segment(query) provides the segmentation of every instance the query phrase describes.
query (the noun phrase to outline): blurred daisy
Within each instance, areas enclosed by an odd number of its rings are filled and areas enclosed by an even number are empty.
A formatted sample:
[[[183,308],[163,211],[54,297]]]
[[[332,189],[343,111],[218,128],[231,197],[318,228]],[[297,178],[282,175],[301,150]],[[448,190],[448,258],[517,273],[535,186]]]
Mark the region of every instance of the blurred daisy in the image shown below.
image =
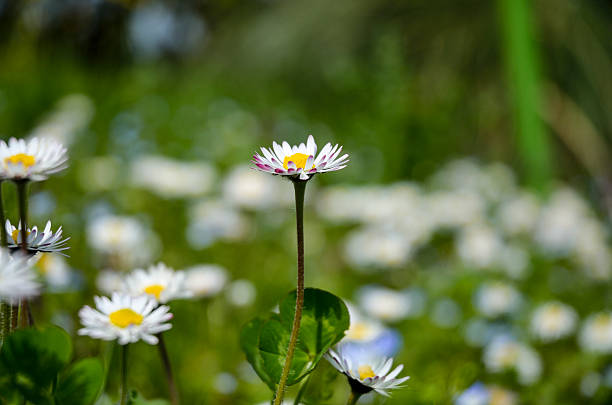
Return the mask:
[[[234,206],[246,209],[255,210],[263,210],[279,206],[282,201],[277,197],[282,194],[292,197],[293,193],[289,184],[280,183],[271,177],[257,171],[252,170],[248,165],[241,165],[234,168],[227,176],[223,182],[223,199]],[[282,187],[287,185],[287,189]]]
[[[585,321],[580,332],[579,338],[579,342],[582,348],[586,351],[604,354],[608,354],[612,353],[612,312],[601,312],[590,315]]]
[[[550,342],[560,339],[569,335],[575,330],[578,318],[575,310],[568,305],[558,302],[548,302],[538,307],[534,312],[531,319],[531,331],[537,338],[545,342]]]
[[[497,386],[490,386],[489,389],[490,397],[490,401],[489,405],[515,405],[519,403],[517,394],[516,393],[501,387]]]
[[[454,405],[489,405],[490,399],[490,395],[489,391],[485,385],[479,382],[477,382],[462,392],[454,401]]]
[[[78,331],[78,335],[86,335],[96,339],[109,340],[117,339],[119,344],[124,345],[142,340],[149,344],[158,344],[158,339],[155,335],[171,328],[171,324],[167,323],[172,317],[168,307],[164,305],[157,307],[157,302],[148,296],[132,297],[126,294],[114,293],[111,298],[94,296],[96,309],[86,306],[79,311],[79,316],[84,327]]]
[[[36,267],[50,289],[56,291],[61,291],[70,287],[74,280],[72,271],[65,259],[64,256],[51,253],[39,253],[40,257],[36,265]]]
[[[332,147],[331,143],[327,143],[317,156],[317,146],[312,135],[309,135],[306,145],[302,143],[298,146],[291,147],[286,141],[282,143],[282,146],[273,141],[273,149],[261,148],[263,155],[255,153],[252,161],[259,170],[277,175],[290,176],[295,179],[308,180],[313,174],[339,170],[345,167],[348,162],[348,154],[340,155],[343,146],[336,145]]]
[[[27,249],[30,252],[61,252],[70,248],[66,244],[70,238],[66,238],[62,239],[62,229],[61,225],[54,233],[51,229],[51,221],[48,221],[43,231],[38,230],[37,226],[27,229],[26,235]],[[5,225],[8,247],[12,249],[16,249],[20,248],[22,241],[22,231],[21,222],[19,222],[18,227],[13,226],[7,218]]]
[[[216,265],[197,265],[185,270],[185,287],[192,296],[200,298],[213,296],[218,294],[224,287],[228,280],[228,275],[225,269]]]
[[[401,334],[394,329],[387,327],[378,321],[365,316],[352,305],[347,302],[347,306],[350,316],[350,326],[340,344],[343,345],[351,345],[356,347],[363,346],[368,347],[370,352],[375,353],[381,357],[392,357],[398,352],[402,345],[402,339]]]
[[[102,292],[110,296],[112,293],[122,291],[124,288],[124,280],[122,275],[118,272],[110,269],[106,269],[101,271],[96,278],[96,287]]]
[[[21,139],[11,138],[7,144],[5,141],[0,141],[0,162],[1,168],[0,177],[13,180],[22,180],[41,181],[47,179],[49,175],[59,172],[67,167],[67,151],[64,146],[51,140],[35,138],[28,141]]]
[[[353,391],[359,394],[367,393],[373,390],[382,395],[389,396],[387,391],[393,389],[401,388],[401,384],[411,377],[396,378],[403,368],[401,364],[391,371],[393,360],[392,358],[381,357],[371,353],[365,347],[358,350],[353,350],[343,346],[339,346],[336,351],[330,349],[325,355],[325,358],[340,372],[346,375]]]
[[[181,271],[175,271],[162,263],[151,266],[146,270],[140,269],[136,269],[125,277],[125,287],[128,293],[135,297],[145,294],[153,298],[160,303],[166,303],[172,300],[177,299],[191,297],[192,293],[186,288],[185,279],[185,273]]]
[[[349,234],[345,243],[344,254],[346,261],[358,269],[373,268],[382,269],[397,268],[405,265],[411,257],[414,250],[413,241],[411,237],[405,233],[397,230],[379,226],[368,226],[353,231]]]
[[[475,294],[475,305],[479,312],[488,317],[492,318],[513,313],[518,309],[522,301],[520,293],[512,286],[502,282],[490,282],[482,285]]]
[[[5,249],[0,249],[0,301],[13,305],[17,303],[20,299],[29,298],[39,295],[41,285],[36,281],[37,275],[31,268],[34,261],[18,252],[12,255]]]
[[[396,322],[411,317],[419,316],[423,311],[425,298],[423,293],[419,290],[398,291],[380,286],[371,285],[361,288],[357,294],[359,305],[366,314],[372,317],[389,322]]]
[[[529,385],[537,381],[540,377],[542,370],[542,363],[539,355],[535,350],[528,346],[515,340],[509,336],[502,335],[495,338],[491,342],[485,349],[483,357],[484,364],[489,371],[495,373],[502,372],[508,370],[514,370],[517,374],[519,383]]]
[[[249,223],[247,219],[237,208],[230,206],[224,202],[219,200],[206,200],[195,203],[190,210],[190,215],[189,224],[186,230],[186,237],[191,246],[197,249],[201,249],[210,246],[218,240],[231,241],[236,241],[242,239],[247,235],[249,227]]]

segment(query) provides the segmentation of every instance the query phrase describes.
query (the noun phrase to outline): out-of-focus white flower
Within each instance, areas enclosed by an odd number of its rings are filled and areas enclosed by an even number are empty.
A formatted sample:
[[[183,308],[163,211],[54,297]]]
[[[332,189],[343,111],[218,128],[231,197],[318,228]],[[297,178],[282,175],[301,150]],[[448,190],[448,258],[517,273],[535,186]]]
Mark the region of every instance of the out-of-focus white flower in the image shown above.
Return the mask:
[[[530,257],[529,256],[529,252],[524,248],[515,244],[505,244],[499,254],[496,264],[510,277],[515,279],[519,279],[526,275],[529,264]]]
[[[113,257],[115,259],[120,260],[122,265],[130,267],[137,266],[143,263],[150,262],[153,255],[153,249],[156,248],[157,241],[155,235],[136,218],[125,216],[104,215],[95,218],[88,224],[87,231],[87,235],[90,246],[99,252]]]
[[[583,350],[596,353],[604,354],[608,354],[612,353],[612,313],[608,312],[600,312],[591,315],[585,320],[579,335],[579,343]]]
[[[220,266],[202,264],[185,269],[185,287],[190,291],[193,296],[197,298],[215,296],[224,288],[228,280],[228,275],[226,270]]]
[[[253,163],[259,170],[276,175],[286,176],[304,181],[310,179],[314,174],[340,170],[344,168],[348,162],[348,154],[340,155],[343,146],[336,145],[332,147],[331,143],[327,143],[317,155],[317,146],[312,135],[309,135],[306,144],[303,143],[298,146],[290,146],[286,141],[282,142],[282,146],[273,141],[273,148],[260,148],[263,156],[257,153],[253,154]]]
[[[457,247],[458,253],[462,260],[469,266],[473,266],[477,268],[485,268],[493,266],[497,260],[504,247],[503,242],[495,230],[482,224],[468,226],[463,229],[459,236],[457,243]]]
[[[169,198],[174,198],[191,197],[201,195],[210,190],[215,178],[214,170],[210,165],[200,162],[187,162],[175,160],[161,156],[142,156],[135,160],[132,164],[130,175],[132,184],[149,190],[162,197]]]
[[[61,252],[70,248],[65,244],[70,238],[62,239],[62,229],[61,225],[54,233],[51,229],[51,221],[48,221],[43,232],[39,231],[37,226],[27,229],[26,234],[26,243],[28,252]],[[22,227],[20,221],[17,227],[13,226],[7,218],[5,225],[5,229],[7,234],[7,244],[10,249],[20,249],[22,242]]]
[[[612,255],[608,246],[607,232],[603,224],[594,219],[587,219],[583,221],[579,234],[578,232],[574,253],[575,253],[576,260],[587,276],[597,280],[609,280],[612,275]]]
[[[403,365],[398,365],[392,372],[393,358],[381,357],[376,353],[367,350],[366,345],[357,350],[339,345],[335,351],[331,349],[325,354],[325,358],[341,373],[347,376],[352,389],[360,393],[374,391],[384,396],[389,396],[388,390],[401,388],[401,384],[411,377],[396,378],[403,369]]]
[[[517,374],[519,383],[526,385],[534,384],[540,377],[542,370],[541,360],[539,354],[529,346],[519,342],[508,336],[498,336],[486,347],[483,356],[483,361],[487,369],[491,372],[495,373],[507,370],[514,370]]]
[[[348,262],[358,268],[396,268],[406,264],[412,253],[412,241],[408,236],[401,232],[396,230],[379,227],[368,227],[351,232],[346,240],[345,251],[345,257]]]
[[[98,275],[96,279],[96,287],[102,292],[108,295],[117,292],[122,291],[124,287],[124,281],[123,276],[119,273],[113,270],[102,270]]]
[[[595,395],[601,384],[602,377],[599,373],[595,372],[591,372],[583,376],[580,382],[580,391],[583,395],[587,397],[591,397]]]
[[[479,312],[488,317],[492,318],[513,313],[520,307],[522,300],[520,293],[512,286],[502,282],[489,282],[482,285],[475,294],[475,305]]]
[[[539,339],[545,342],[550,342],[560,339],[569,335],[575,330],[578,319],[576,311],[571,307],[562,303],[553,301],[540,305],[534,312],[531,319],[531,332]]]
[[[41,285],[36,279],[36,274],[31,268],[37,258],[31,259],[19,252],[12,255],[3,247],[0,251],[0,301],[14,305],[21,299],[28,299],[39,295]]]
[[[434,303],[431,313],[431,319],[434,324],[442,328],[451,328],[457,326],[461,320],[462,314],[461,308],[459,306],[453,299],[446,297],[439,299]]]
[[[79,316],[84,327],[78,331],[78,335],[86,335],[96,339],[109,340],[118,340],[119,344],[123,345],[141,340],[153,345],[158,343],[158,338],[154,335],[172,328],[171,324],[167,323],[172,317],[168,307],[163,305],[159,306],[155,300],[146,295],[142,295],[138,297],[132,297],[126,294],[114,293],[111,298],[94,296],[95,309],[85,305],[79,312]]]
[[[428,194],[426,198],[426,205],[428,208],[428,213],[435,222],[435,226],[439,228],[454,228],[475,223],[482,223],[484,218],[486,218],[486,204],[482,196],[474,193],[463,191],[435,191]]]
[[[528,193],[524,192],[506,201],[502,202],[497,211],[497,216],[501,227],[505,233],[512,236],[519,235],[527,235],[531,233],[537,222],[540,209],[539,203],[536,197]]]
[[[136,269],[125,277],[125,288],[126,292],[136,297],[144,294],[149,296],[158,302],[164,304],[172,300],[191,297],[192,293],[187,287],[185,281],[185,273],[181,271],[175,271],[167,266],[163,263],[159,263],[151,266],[146,270],[140,269]]]
[[[490,394],[490,401],[489,405],[516,405],[519,403],[518,399],[518,395],[514,392],[498,386],[492,386],[488,387]]]
[[[358,291],[357,300],[362,310],[368,315],[383,321],[394,322],[400,321],[404,319],[421,315],[423,311],[425,298],[423,292],[419,290],[410,290],[398,291],[380,286],[372,285],[364,287]]]
[[[249,224],[243,214],[235,208],[227,205],[223,201],[209,200],[197,203],[190,209],[190,223],[186,231],[188,240],[191,246],[195,248],[200,249],[210,246],[217,240],[232,241],[236,241],[242,239],[247,233]]]
[[[40,258],[35,266],[43,277],[50,290],[61,291],[71,287],[74,279],[73,277],[73,273],[64,256],[51,253],[40,253]]]
[[[47,179],[50,175],[61,171],[68,167],[67,149],[62,145],[51,140],[45,139],[34,138],[28,141],[21,139],[11,138],[7,144],[5,141],[0,141],[0,178],[15,180],[20,180],[41,181]]]
[[[477,382],[462,392],[454,401],[454,405],[489,405],[490,399],[490,395],[489,391],[485,385],[479,382]]]
[[[375,352],[384,357],[391,357],[396,355],[402,345],[402,336],[395,330],[386,326],[379,321],[368,317],[361,313],[355,306],[350,303],[346,303],[350,316],[350,325],[339,345],[368,346],[371,352]]]
[[[263,210],[278,206],[282,201],[278,196],[282,193],[292,197],[293,193],[289,184],[284,184],[245,165],[241,165],[234,168],[225,179],[223,183],[223,199],[234,206],[252,210]]]
[[[240,279],[241,280],[236,280],[229,285],[226,294],[228,301],[232,304],[239,307],[246,306],[252,304],[256,298],[257,292],[256,288],[254,284],[248,280]]]
[[[232,374],[225,372],[216,375],[215,379],[213,384],[216,391],[220,393],[225,395],[229,395],[236,391],[237,387],[238,387],[238,383],[236,379]]]

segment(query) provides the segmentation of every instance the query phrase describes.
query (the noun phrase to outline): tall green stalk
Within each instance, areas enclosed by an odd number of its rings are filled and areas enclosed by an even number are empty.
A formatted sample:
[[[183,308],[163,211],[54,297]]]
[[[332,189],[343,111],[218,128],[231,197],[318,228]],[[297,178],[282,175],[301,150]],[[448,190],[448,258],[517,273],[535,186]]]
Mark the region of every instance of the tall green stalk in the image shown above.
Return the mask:
[[[2,189],[3,182],[4,181],[0,180],[0,246],[4,248],[5,247],[7,246],[7,237],[5,224],[6,220],[3,200],[3,196]]]
[[[498,0],[498,8],[502,31],[502,46],[505,53],[505,61],[508,78],[508,84],[512,107],[514,111],[517,140],[517,145],[526,170],[527,179],[531,186],[541,190],[546,188],[551,176],[552,170],[550,143],[541,118],[542,101],[540,93],[539,63],[537,49],[533,33],[533,24],[531,10],[533,2],[526,0]]]
[[[307,181],[293,180],[295,194],[296,212],[297,248],[297,279],[296,306],[294,319],[288,348],[284,366],[281,376],[274,398],[273,404],[278,405],[282,404],[283,399],[294,353],[298,338],[304,302],[304,247],[303,224],[303,212],[306,182]]]
[[[128,363],[128,348],[129,344],[122,345],[121,368],[121,394],[120,405],[127,405],[128,389],[127,385]]]
[[[169,356],[162,333],[159,333],[157,336],[159,341],[158,343],[158,347],[160,355],[164,368],[166,378],[169,390],[170,398],[172,405],[179,405],[179,395],[178,391],[173,374]]]
[[[27,201],[27,190],[28,180],[19,180],[15,182],[17,186],[18,204],[21,228],[21,249],[26,255],[28,254],[27,241],[28,234],[27,229],[27,210],[28,206]],[[23,299],[21,303],[22,314],[20,315],[28,322],[23,322],[29,326],[34,326],[34,321],[29,303],[27,299]]]

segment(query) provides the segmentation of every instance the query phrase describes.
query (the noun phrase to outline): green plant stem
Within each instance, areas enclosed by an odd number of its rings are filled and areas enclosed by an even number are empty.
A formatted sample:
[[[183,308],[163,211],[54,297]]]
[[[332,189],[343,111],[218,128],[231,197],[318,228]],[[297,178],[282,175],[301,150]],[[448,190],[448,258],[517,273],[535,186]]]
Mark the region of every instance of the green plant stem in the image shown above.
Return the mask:
[[[127,403],[128,390],[127,383],[128,363],[127,365],[128,355],[128,348],[129,344],[127,344],[122,346],[121,374],[121,394],[120,405],[126,405]]]
[[[7,237],[5,223],[6,222],[4,209],[2,189],[3,182],[4,181],[0,180],[0,246],[2,247],[6,247],[7,245]]]
[[[309,374],[305,380],[302,384],[294,401],[294,405],[299,405],[304,394],[310,381],[312,374],[313,373]]]
[[[347,401],[347,405],[353,405],[357,403],[362,394],[354,393],[356,392],[352,391],[351,392]]]
[[[301,320],[304,301],[304,247],[303,224],[303,211],[306,181],[294,180],[294,185],[296,208],[297,251],[297,279],[296,306],[294,320],[285,362],[281,376],[274,398],[273,405],[278,405],[282,404],[283,399],[295,349],[297,342]]]
[[[160,355],[164,368],[166,378],[169,390],[170,398],[172,405],[179,405],[179,395],[175,381],[173,375],[170,359],[168,353],[162,333],[159,333],[157,336],[159,341],[158,346],[159,351]]]
[[[21,248],[24,253],[28,254],[27,245],[27,186],[28,180],[20,180],[16,181],[18,198],[18,203],[20,220],[21,232]]]

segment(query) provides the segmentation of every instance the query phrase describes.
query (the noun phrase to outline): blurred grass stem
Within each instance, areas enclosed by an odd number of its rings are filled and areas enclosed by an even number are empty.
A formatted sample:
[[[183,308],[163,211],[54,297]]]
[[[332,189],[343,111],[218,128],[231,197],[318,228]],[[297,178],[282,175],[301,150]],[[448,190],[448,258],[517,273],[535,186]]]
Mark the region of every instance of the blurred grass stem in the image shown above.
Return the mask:
[[[4,248],[5,247],[7,246],[7,237],[5,223],[6,222],[4,206],[2,188],[3,182],[4,181],[0,180],[0,246]]]
[[[159,351],[162,362],[164,367],[165,375],[168,385],[171,403],[173,405],[180,405],[179,396],[176,384],[174,379],[170,360],[163,336],[160,332],[157,336],[159,341],[158,346]]]
[[[128,355],[128,348],[129,344],[122,345],[121,374],[121,394],[120,405],[126,405],[127,403],[128,390],[127,383],[127,379],[128,367],[127,363]]]
[[[304,247],[303,224],[303,212],[306,181],[300,181],[299,179],[293,181],[295,194],[296,212],[297,250],[297,279],[296,306],[294,319],[288,348],[284,366],[274,398],[273,404],[278,405],[282,404],[283,399],[295,349],[297,342],[301,320],[304,301]]]
[[[21,231],[21,249],[24,254],[28,255],[27,242],[27,235],[28,237],[27,228],[27,190],[28,180],[19,180],[15,182],[17,187],[18,203]],[[34,326],[34,321],[28,300],[24,299],[21,304],[22,318],[25,317],[26,322],[22,322],[30,326]]]
[[[357,403],[362,394],[356,393],[355,391],[351,390],[351,392],[347,401],[347,405],[353,405]]]

